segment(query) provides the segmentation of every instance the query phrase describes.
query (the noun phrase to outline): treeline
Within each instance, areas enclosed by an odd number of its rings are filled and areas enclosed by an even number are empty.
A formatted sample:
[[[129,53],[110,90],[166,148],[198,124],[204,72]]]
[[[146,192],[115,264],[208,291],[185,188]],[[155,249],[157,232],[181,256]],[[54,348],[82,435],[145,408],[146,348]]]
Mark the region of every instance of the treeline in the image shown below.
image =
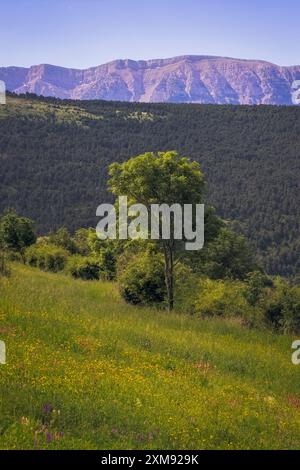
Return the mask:
[[[251,242],[259,260],[269,274],[296,277],[300,274],[300,238],[299,234],[300,204],[299,180],[300,168],[300,109],[296,107],[145,104],[136,104],[96,101],[63,101],[47,98],[38,98],[31,95],[20,97],[9,95],[7,106],[0,107],[0,168],[1,176],[0,199],[0,213],[9,206],[35,220],[40,236],[63,225],[72,231],[79,227],[96,226],[95,211],[99,203],[112,201],[112,196],[106,191],[107,167],[112,161],[121,161],[149,150],[175,149],[200,162],[208,183],[207,202],[215,206],[219,215],[233,224],[235,230],[245,235]]]
[[[164,277],[164,263],[162,254],[155,243],[146,243],[140,240],[131,241],[99,240],[94,229],[78,229],[72,234],[64,227],[46,236],[37,237],[31,220],[8,211],[0,220],[0,276],[10,276],[10,261],[18,261],[47,272],[64,273],[76,279],[87,281],[107,280],[117,282],[122,296],[126,302],[141,306],[150,305],[165,309],[167,292]],[[177,311],[202,318],[216,316],[236,319],[248,327],[267,328],[280,333],[300,333],[300,287],[294,286],[281,278],[267,276],[260,267],[256,265],[245,239],[223,226],[218,235],[198,257],[194,258],[185,257],[176,267],[176,284],[175,307]]]

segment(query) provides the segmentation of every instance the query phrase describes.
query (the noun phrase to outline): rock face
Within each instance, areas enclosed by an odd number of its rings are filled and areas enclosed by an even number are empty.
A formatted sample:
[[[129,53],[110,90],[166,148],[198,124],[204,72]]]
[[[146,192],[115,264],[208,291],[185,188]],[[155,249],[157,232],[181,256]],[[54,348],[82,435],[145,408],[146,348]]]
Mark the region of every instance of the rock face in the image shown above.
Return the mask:
[[[70,69],[49,65],[41,65],[33,66],[28,69],[16,67],[0,68],[0,80],[5,80],[7,89],[20,94],[28,92],[46,96],[74,99],[96,99],[147,102],[156,102],[238,104],[266,104],[283,105],[300,104],[300,66],[282,67],[264,61],[246,60],[206,56],[183,56],[168,59],[141,61],[125,60],[118,60],[102,65],[84,70]]]

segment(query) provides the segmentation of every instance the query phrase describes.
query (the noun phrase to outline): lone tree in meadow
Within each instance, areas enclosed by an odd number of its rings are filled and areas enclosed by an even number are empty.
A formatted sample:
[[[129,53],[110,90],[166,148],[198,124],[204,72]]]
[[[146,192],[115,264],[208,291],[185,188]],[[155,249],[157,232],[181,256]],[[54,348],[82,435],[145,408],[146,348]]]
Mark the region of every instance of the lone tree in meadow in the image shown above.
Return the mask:
[[[183,204],[202,204],[205,188],[204,177],[197,162],[191,161],[186,157],[180,156],[176,151],[166,151],[168,152],[147,153],[130,159],[123,163],[113,163],[109,169],[109,189],[116,196],[127,196],[130,205],[139,203],[145,205],[150,213],[150,206],[154,204],[160,205],[165,204],[169,206],[180,204],[183,208]],[[165,269],[165,280],[167,292],[168,309],[172,311],[174,304],[174,268],[183,253],[184,240],[174,239],[174,214],[170,213],[170,236],[167,240],[160,236],[157,242],[163,248]]]

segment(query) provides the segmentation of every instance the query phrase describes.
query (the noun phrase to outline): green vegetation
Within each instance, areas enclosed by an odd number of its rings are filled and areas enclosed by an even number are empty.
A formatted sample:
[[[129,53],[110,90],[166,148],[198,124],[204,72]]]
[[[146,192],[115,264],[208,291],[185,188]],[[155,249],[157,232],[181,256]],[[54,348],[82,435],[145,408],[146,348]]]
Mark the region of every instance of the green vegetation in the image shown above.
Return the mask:
[[[166,297],[166,286],[164,280],[165,276],[164,269],[164,261],[162,256],[150,251],[151,252],[141,253],[130,258],[125,265],[124,269],[119,272],[118,280],[121,294],[126,301],[133,304],[140,304],[144,305],[151,304],[160,303],[164,301]]]
[[[12,266],[12,275],[8,278],[0,277],[0,313],[1,323],[0,338],[6,342],[8,354],[6,366],[0,366],[0,449],[7,449],[275,449],[295,449],[299,447],[300,431],[300,401],[299,392],[300,368],[291,364],[291,347],[292,337],[276,335],[266,331],[250,330],[229,319],[200,320],[197,316],[189,316],[130,306],[121,299],[116,284],[99,281],[84,282],[59,274],[46,273],[19,263]]]
[[[65,250],[57,246],[49,244],[45,244],[39,243],[40,244],[33,245],[26,250],[25,257],[26,261],[29,265],[37,267],[45,271],[49,271],[56,272],[63,271],[67,262],[68,254]]]
[[[169,219],[170,236],[167,240],[162,237],[163,228],[159,226],[161,219],[167,219],[159,208],[166,203],[170,208],[175,204],[179,204],[181,208],[186,204],[203,204],[204,182],[204,177],[200,169],[200,165],[186,157],[181,156],[175,151],[154,153],[150,152],[130,159],[122,164],[114,163],[109,167],[109,188],[115,196],[127,195],[129,205],[142,204],[149,210],[155,204],[158,208],[157,219],[158,231],[157,244],[161,246],[164,257],[165,283],[167,295],[168,309],[173,311],[174,303],[174,268],[177,261],[176,257],[186,249],[181,240],[175,240],[174,229],[176,223],[182,225],[183,221],[183,214],[179,215],[179,220],[176,220],[175,214],[170,212]],[[194,213],[189,221],[194,227],[196,217]]]
[[[30,219],[24,217],[20,217],[16,214],[11,211],[1,217],[0,222],[0,251],[8,251],[12,252],[17,253],[24,259],[24,255],[26,248],[35,243],[36,239],[33,223]]]
[[[21,97],[9,96],[7,105],[0,108],[0,212],[6,208],[11,207],[36,221],[39,235],[44,234],[65,225],[69,230],[96,225],[95,210],[100,203],[112,201],[112,196],[106,191],[108,165],[114,161],[122,162],[133,156],[152,150],[162,151],[172,149],[199,162],[208,182],[207,204],[214,206],[221,217],[230,222],[251,241],[258,259],[269,274],[296,277],[300,272],[300,209],[298,176],[300,172],[299,148],[300,144],[300,107],[184,105],[162,104],[135,104],[98,101],[63,101],[29,95]]]
[[[99,280],[101,271],[101,265],[99,261],[96,257],[88,257],[79,255],[75,255],[71,257],[70,256],[67,267],[67,271],[76,279],[91,280]]]
[[[9,364],[0,366],[0,449],[137,449],[246,449],[297,448],[300,436],[299,370],[291,361],[292,335],[300,333],[300,287],[282,278],[267,275],[260,264],[261,253],[255,260],[254,249],[239,232],[241,226],[238,221],[225,221],[216,216],[215,210],[206,203],[204,249],[197,252],[182,249],[182,242],[174,239],[175,214],[170,217],[170,239],[162,239],[160,228],[158,240],[100,240],[94,228],[73,229],[62,227],[37,238],[33,221],[10,210],[0,218],[0,339],[6,342]],[[127,195],[129,205],[140,202],[149,208],[150,204],[194,204],[203,202],[205,184],[199,165],[173,151],[148,153],[109,167],[109,187],[114,196]],[[82,103],[90,110],[82,115],[73,109],[73,105],[52,100],[38,100],[31,97],[33,109],[50,105],[56,109],[51,126],[76,126],[88,133],[91,126],[97,129],[100,121],[136,122],[139,126],[156,121],[155,105],[149,115],[132,111],[126,118],[127,104],[121,113],[107,105],[109,112],[91,123],[90,113],[96,113],[99,103]],[[30,107],[23,119],[35,122],[39,114]],[[82,181],[75,199],[86,206],[81,191],[87,188]],[[4,123],[13,118],[12,109],[1,114]],[[61,201],[52,207],[59,210]]]
[[[205,248],[188,251],[184,246],[189,239],[184,229],[186,239],[175,235],[178,225],[186,224],[185,215],[181,210],[186,203],[192,207],[202,202],[205,186],[204,178],[198,163],[173,151],[162,152],[149,152],[130,159],[122,164],[114,163],[110,165],[108,187],[115,196],[127,196],[126,212],[129,206],[136,217],[131,220],[125,236],[134,229],[127,240],[110,240],[100,231],[107,229],[107,216],[98,224],[96,229],[79,229],[72,235],[64,226],[48,236],[36,238],[31,220],[8,211],[0,220],[0,245],[2,252],[1,274],[6,274],[5,256],[15,259],[15,252],[20,253],[23,262],[46,271],[56,272],[65,271],[74,278],[87,281],[96,280],[117,280],[120,292],[124,299],[131,304],[166,306],[170,312],[175,308],[184,313],[208,316],[237,317],[246,325],[260,327],[267,326],[284,333],[298,333],[300,329],[300,288],[291,286],[286,280],[278,279],[276,283],[264,273],[262,268],[254,261],[254,256],[244,237],[235,233],[215,213],[213,207],[206,206],[204,215]],[[189,216],[190,230],[194,228],[194,244],[198,243],[199,230],[196,211]],[[142,210],[146,211],[146,229],[143,221]],[[148,216],[151,210],[151,238]],[[115,217],[113,225],[115,233],[118,225]],[[154,205],[158,211],[152,221]],[[174,205],[180,207],[180,212],[175,213]],[[156,226],[154,241],[152,233],[155,222]],[[169,210],[168,215],[163,212],[163,206]],[[120,209],[116,199],[115,212]]]
[[[0,251],[0,276],[8,276],[10,275],[10,271],[8,266],[6,254],[4,251]]]

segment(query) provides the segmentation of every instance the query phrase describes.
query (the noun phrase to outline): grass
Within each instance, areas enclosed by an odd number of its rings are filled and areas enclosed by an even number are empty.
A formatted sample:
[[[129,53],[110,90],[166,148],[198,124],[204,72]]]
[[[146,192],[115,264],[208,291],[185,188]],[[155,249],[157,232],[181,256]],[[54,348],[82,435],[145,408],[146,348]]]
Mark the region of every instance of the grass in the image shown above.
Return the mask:
[[[300,394],[299,390],[300,368],[291,364],[291,337],[247,329],[232,321],[206,320],[126,305],[120,298],[116,286],[112,283],[75,281],[63,275],[48,274],[15,263],[10,278],[0,278],[0,339],[7,343],[7,365],[0,365],[0,449],[251,449],[300,448]]]
[[[6,101],[8,105],[0,107],[0,120],[18,115],[19,120],[26,118],[31,120],[48,121],[58,124],[73,124],[82,127],[88,128],[93,121],[101,121],[105,119],[104,115],[97,113],[93,113],[86,110],[81,106],[64,102],[55,104],[48,101],[29,100],[28,98],[7,96]],[[109,119],[116,118],[123,120],[133,120],[141,123],[145,121],[154,121],[156,118],[154,114],[148,112],[140,111],[129,112],[121,109],[115,111],[113,115],[109,115]]]
[[[34,100],[31,101],[25,98],[7,96],[7,106],[0,106],[0,120],[17,115],[21,119],[27,118],[34,120],[47,121],[52,119],[52,121],[58,124],[68,123],[83,127],[88,127],[88,124],[92,121],[102,120],[103,116],[91,113],[78,106],[64,103],[65,104],[54,104],[52,103]]]

